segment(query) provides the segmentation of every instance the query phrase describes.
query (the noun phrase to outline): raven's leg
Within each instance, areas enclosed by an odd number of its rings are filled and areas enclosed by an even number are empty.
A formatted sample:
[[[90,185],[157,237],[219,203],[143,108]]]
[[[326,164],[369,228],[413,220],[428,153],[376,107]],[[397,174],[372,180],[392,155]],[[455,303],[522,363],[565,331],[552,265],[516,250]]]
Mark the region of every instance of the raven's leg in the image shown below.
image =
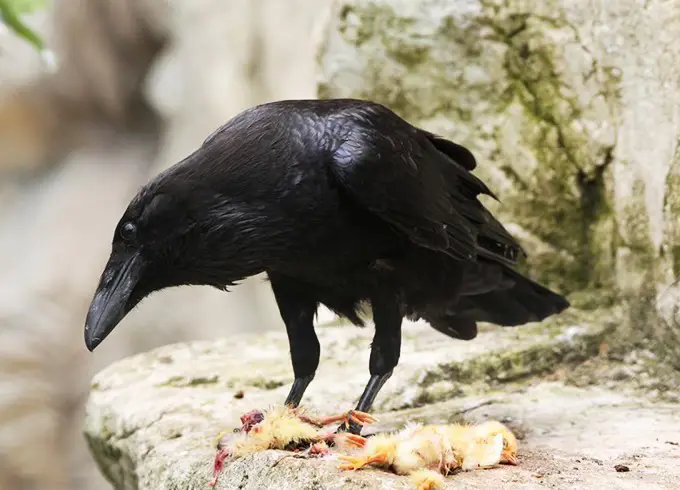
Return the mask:
[[[294,281],[277,275],[269,274],[270,281],[281,316],[285,324],[289,341],[291,358],[295,379],[285,403],[293,408],[298,406],[308,386],[313,379],[319,363],[320,353],[320,345],[314,329],[314,316],[318,307],[317,301]]]
[[[403,315],[396,300],[380,298],[372,301],[373,320],[375,325],[375,332],[372,344],[369,365],[370,379],[363,392],[356,407],[357,411],[366,412],[370,411],[377,395],[391,375],[399,360],[401,344],[401,327]],[[338,431],[347,431],[359,435],[362,426],[351,421],[348,428],[346,423],[340,427]]]

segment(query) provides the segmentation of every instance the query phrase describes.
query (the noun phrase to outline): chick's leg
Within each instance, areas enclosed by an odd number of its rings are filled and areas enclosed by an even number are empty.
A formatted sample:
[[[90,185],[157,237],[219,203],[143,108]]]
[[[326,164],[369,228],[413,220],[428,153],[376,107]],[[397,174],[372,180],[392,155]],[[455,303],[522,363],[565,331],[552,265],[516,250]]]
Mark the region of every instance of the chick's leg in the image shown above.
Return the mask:
[[[409,479],[417,490],[437,490],[443,487],[445,480],[441,474],[432,470],[427,469],[423,470],[419,470],[409,473]]]
[[[298,406],[307,388],[313,379],[319,363],[320,353],[320,345],[314,329],[314,316],[318,307],[318,303],[306,288],[293,280],[276,274],[269,274],[270,281],[279,310],[286,327],[289,343],[292,363],[295,379],[284,404],[294,407]]]
[[[375,325],[375,332],[372,344],[369,365],[370,379],[362,394],[356,407],[356,411],[363,412],[370,412],[375,399],[387,380],[391,377],[393,370],[398,363],[400,356],[402,313],[395,298],[378,298],[372,300],[373,317]],[[345,422],[338,430],[359,434],[362,428],[361,424],[350,420],[349,424]]]
[[[365,456],[356,457],[341,455],[337,457],[342,463],[337,467],[342,470],[357,470],[365,466],[373,464],[382,465],[386,465],[388,461],[387,454],[381,452]]]
[[[353,410],[341,414],[325,417],[320,417],[303,414],[299,414],[298,417],[305,422],[321,427],[337,422],[352,423],[361,424],[359,425],[375,423],[378,420],[368,413]]]

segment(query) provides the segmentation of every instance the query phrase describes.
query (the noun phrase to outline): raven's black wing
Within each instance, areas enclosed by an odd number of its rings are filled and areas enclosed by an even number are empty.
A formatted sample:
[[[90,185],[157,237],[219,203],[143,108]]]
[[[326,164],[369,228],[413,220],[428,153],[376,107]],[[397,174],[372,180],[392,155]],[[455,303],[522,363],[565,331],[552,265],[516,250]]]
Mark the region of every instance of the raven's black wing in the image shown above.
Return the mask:
[[[335,179],[350,198],[396,228],[417,245],[446,253],[455,258],[474,260],[479,254],[510,265],[516,263],[521,247],[503,227],[476,198],[479,194],[493,195],[486,185],[469,171],[477,165],[472,154],[462,146],[413,127],[385,108],[373,106],[367,109],[356,109],[332,120],[330,130],[334,143],[331,170]]]

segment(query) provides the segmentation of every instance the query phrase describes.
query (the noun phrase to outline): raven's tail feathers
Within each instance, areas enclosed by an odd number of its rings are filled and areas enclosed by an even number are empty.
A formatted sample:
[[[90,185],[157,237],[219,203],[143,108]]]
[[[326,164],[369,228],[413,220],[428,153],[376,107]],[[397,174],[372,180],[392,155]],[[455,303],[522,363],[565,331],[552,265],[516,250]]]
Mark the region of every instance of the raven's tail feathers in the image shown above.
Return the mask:
[[[539,322],[550,316],[560,313],[570,306],[567,299],[517,272],[504,266],[503,279],[512,284],[508,287],[476,295],[460,297],[453,311],[449,311],[435,317],[425,318],[433,328],[454,338],[469,340],[477,336],[477,322],[487,322],[502,326],[515,326],[533,322]]]

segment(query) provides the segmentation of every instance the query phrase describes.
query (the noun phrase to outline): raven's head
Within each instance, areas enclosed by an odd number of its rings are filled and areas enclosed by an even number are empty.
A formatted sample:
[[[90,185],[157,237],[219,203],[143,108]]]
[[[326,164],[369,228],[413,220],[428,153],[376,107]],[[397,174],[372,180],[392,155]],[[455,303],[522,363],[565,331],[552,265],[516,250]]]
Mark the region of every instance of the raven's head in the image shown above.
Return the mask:
[[[180,178],[175,174],[168,177],[162,175],[140,190],[130,204],[115,228],[110,257],[101,276],[86,319],[84,336],[87,348],[92,351],[107,337],[124,317],[144,298],[153,292],[170,287],[185,285],[211,285],[222,289],[250,274],[251,270],[243,271],[245,244],[239,229],[246,220],[236,207],[227,203],[220,196],[191,178]]]

